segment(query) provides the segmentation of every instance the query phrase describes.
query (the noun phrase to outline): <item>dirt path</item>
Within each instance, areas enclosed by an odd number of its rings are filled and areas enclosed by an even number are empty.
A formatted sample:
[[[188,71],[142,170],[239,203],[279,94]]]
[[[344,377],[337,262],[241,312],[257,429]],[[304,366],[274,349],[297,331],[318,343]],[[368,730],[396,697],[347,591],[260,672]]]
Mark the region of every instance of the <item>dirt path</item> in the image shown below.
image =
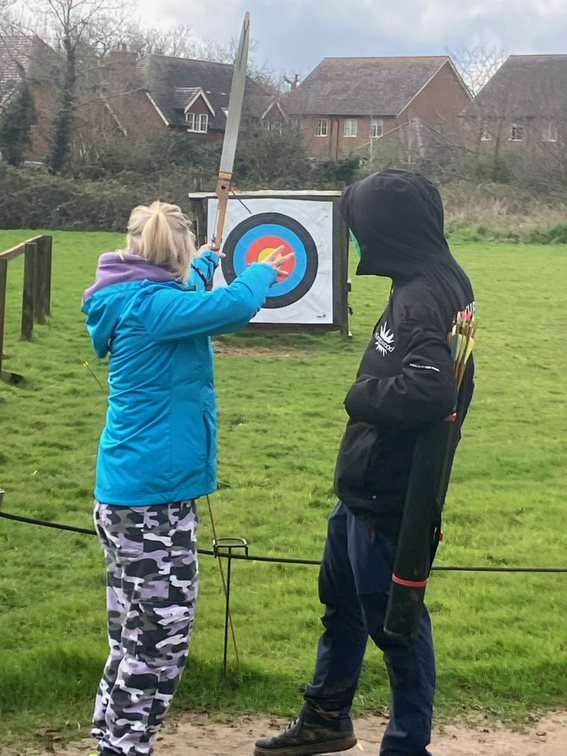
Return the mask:
[[[492,725],[472,727],[463,725],[446,725],[435,729],[432,750],[434,756],[567,756],[567,711],[551,712],[530,729],[519,732]],[[275,732],[287,723],[279,718],[242,716],[223,722],[216,722],[202,715],[186,715],[171,719],[163,728],[156,744],[155,756],[251,756],[254,739]],[[381,737],[386,721],[383,717],[372,716],[357,720],[355,728],[360,745],[343,754],[377,756]],[[92,741],[82,741],[63,748],[55,743],[33,752],[33,756],[86,756],[92,749]],[[32,756],[30,751],[25,756]]]

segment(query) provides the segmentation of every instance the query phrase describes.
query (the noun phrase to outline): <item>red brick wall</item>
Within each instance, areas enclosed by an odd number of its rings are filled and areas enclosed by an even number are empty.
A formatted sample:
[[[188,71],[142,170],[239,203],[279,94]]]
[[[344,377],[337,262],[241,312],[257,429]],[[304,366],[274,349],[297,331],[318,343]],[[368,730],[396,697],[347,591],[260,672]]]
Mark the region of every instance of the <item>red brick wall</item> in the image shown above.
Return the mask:
[[[371,131],[371,116],[350,116],[357,121],[357,136],[349,137],[344,135],[345,121],[350,118],[346,116],[322,116],[304,117],[300,119],[300,129],[309,157],[321,159],[334,159],[345,156],[369,144]],[[327,118],[328,124],[328,135],[324,137],[315,136],[316,121],[320,118]],[[387,116],[382,119],[384,123],[384,134],[396,126],[396,118]]]
[[[145,92],[141,91],[136,91],[121,97],[114,96],[107,97],[108,104],[116,114],[120,122],[127,132],[129,137],[145,137],[167,129],[166,125]]]
[[[50,149],[49,138],[49,134],[55,113],[58,107],[58,95],[54,88],[44,83],[40,85],[36,83],[31,82],[30,87],[35,104],[37,113],[37,124],[32,128],[31,139],[31,145],[24,153],[24,159],[34,161],[40,161],[46,156]]]
[[[469,102],[470,98],[450,64],[446,63],[398,117],[389,116],[383,117],[385,134],[411,118],[418,117],[437,130],[458,141],[461,132],[458,116]],[[371,115],[357,117],[358,132],[356,137],[344,137],[344,124],[348,116],[337,117],[321,115],[309,117],[305,116],[300,118],[300,128],[309,157],[324,159],[342,157],[354,151],[363,151],[370,140]],[[318,117],[326,117],[328,121],[328,135],[324,137],[315,137],[315,124]]]
[[[461,141],[470,149],[481,154],[490,155],[529,151],[531,155],[540,152],[562,150],[567,141],[567,130],[560,119],[532,118],[501,118],[483,119],[480,113],[476,116],[469,115],[461,117]],[[544,137],[544,133],[550,122],[557,127],[557,141],[547,141]],[[522,126],[524,131],[522,140],[514,141],[511,138],[512,125]],[[492,139],[481,139],[484,123]]]
[[[446,63],[422,90],[417,94],[408,107],[399,114],[398,124],[404,123],[415,117],[419,117],[430,126],[451,138],[457,140],[460,134],[459,115],[469,102],[470,98],[455,74],[450,64]]]

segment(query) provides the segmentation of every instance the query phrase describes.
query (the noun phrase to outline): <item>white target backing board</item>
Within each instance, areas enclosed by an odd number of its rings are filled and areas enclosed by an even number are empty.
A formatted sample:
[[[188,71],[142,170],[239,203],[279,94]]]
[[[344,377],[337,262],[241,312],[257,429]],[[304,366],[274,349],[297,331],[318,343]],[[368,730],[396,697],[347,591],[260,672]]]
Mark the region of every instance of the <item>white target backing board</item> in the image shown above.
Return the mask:
[[[226,253],[215,273],[214,287],[228,285],[250,264],[264,259],[275,247],[284,246],[284,253],[294,251],[294,259],[286,265],[288,276],[275,283],[264,306],[251,322],[255,324],[336,326],[336,267],[338,250],[334,249],[337,245],[336,225],[338,216],[333,198],[320,199],[286,198],[273,196],[253,197],[244,195],[241,203],[235,196],[229,200],[221,250]],[[207,202],[207,239],[214,235],[218,210],[218,200],[208,197]]]

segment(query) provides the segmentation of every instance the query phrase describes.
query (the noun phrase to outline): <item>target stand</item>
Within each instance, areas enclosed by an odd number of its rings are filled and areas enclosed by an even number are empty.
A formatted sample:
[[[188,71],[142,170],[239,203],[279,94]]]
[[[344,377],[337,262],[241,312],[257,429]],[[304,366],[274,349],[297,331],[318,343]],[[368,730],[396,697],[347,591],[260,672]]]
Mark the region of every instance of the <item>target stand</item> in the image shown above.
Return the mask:
[[[229,199],[222,250],[225,255],[215,274],[213,287],[230,285],[247,266],[263,260],[276,248],[283,247],[282,256],[292,251],[295,255],[285,266],[287,276],[274,284],[263,307],[250,323],[250,328],[274,328],[339,330],[349,337],[348,314],[348,232],[338,210],[339,191],[259,191],[235,195]],[[191,193],[189,197],[199,245],[205,243],[214,233],[218,209],[216,195],[209,193]]]

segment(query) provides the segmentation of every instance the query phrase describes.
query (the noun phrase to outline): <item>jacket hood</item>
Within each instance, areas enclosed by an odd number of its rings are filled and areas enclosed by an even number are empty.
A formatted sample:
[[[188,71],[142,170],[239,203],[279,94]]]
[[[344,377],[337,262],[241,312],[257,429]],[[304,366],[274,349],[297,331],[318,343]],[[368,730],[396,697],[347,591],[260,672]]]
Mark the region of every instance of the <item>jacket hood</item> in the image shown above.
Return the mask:
[[[148,280],[152,282],[178,282],[176,276],[164,268],[153,264],[139,256],[120,252],[104,253],[100,258],[96,274],[95,284],[86,290],[83,297],[82,311],[88,316],[87,328],[92,339],[94,348],[99,357],[104,357],[108,351],[111,338],[125,305],[133,294],[132,288],[126,284]]]
[[[444,235],[444,214],[440,194],[434,185],[423,176],[402,170],[383,170],[347,187],[340,201],[341,214],[360,245],[361,259],[356,271],[357,275],[380,275],[402,280],[407,280],[426,273],[428,269],[452,256]]]

